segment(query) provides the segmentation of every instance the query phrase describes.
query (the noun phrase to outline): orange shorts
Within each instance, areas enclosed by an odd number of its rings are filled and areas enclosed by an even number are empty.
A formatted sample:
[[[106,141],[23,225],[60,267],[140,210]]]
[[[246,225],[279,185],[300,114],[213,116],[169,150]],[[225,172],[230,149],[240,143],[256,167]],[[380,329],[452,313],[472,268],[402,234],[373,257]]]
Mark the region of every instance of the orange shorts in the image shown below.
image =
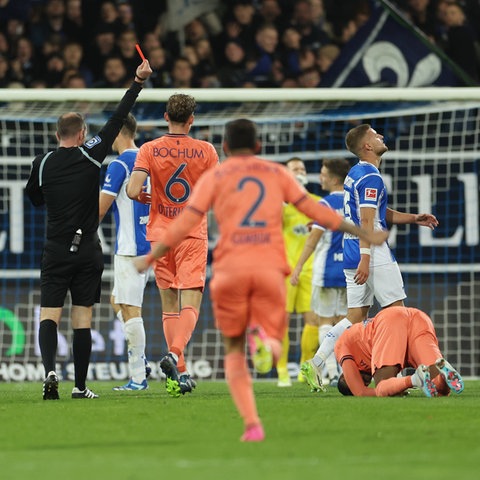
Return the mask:
[[[203,292],[206,278],[206,270],[208,250],[208,242],[206,239],[188,238],[180,243],[177,247],[170,249],[168,253],[163,257],[157,260],[154,265],[154,270],[157,286],[161,289],[173,288],[176,289],[184,289],[201,288]],[[156,244],[152,241],[152,247]]]
[[[215,270],[210,284],[213,307],[217,327],[225,337],[236,337],[242,335],[250,324],[262,326],[268,336],[279,340],[283,339],[286,326],[285,321],[285,309],[286,295],[285,272],[276,269],[266,270],[258,270],[227,270],[219,271]]]
[[[417,368],[419,364],[432,365],[438,358],[442,357],[433,325],[429,317],[424,313],[419,311],[413,315],[401,315],[397,316],[387,315],[377,318],[372,340],[372,373],[384,366],[400,365],[402,369],[408,366]],[[385,312],[389,311],[388,307]]]

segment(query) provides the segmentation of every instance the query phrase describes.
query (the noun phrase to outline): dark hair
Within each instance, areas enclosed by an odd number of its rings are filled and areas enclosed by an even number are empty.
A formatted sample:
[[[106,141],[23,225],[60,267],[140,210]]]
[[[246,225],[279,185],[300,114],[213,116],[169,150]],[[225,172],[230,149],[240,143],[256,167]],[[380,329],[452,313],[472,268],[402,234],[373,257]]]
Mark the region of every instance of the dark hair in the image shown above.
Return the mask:
[[[167,103],[166,110],[170,121],[177,123],[185,124],[194,113],[196,106],[196,102],[193,96],[183,94],[173,94],[169,99]]]
[[[246,149],[255,150],[257,139],[257,127],[253,121],[246,119],[238,119],[226,123],[225,130],[224,140],[230,150]]]
[[[299,157],[294,156],[294,157],[289,158],[285,163],[285,166],[288,166],[290,162],[302,162],[304,164],[305,162]]]
[[[345,159],[333,159],[323,159],[322,165],[326,167],[331,175],[335,176],[343,182],[347,175],[351,167],[349,161]]]
[[[346,136],[345,141],[346,146],[348,150],[358,156],[361,148],[361,142],[367,132],[372,126],[369,124],[361,124],[349,130]]]
[[[84,117],[80,113],[74,112],[69,112],[60,116],[57,122],[57,134],[60,139],[70,138],[86,128]]]
[[[349,388],[343,374],[341,374],[338,380],[338,384],[337,387],[340,393],[345,396],[353,396],[353,394]]]
[[[133,114],[129,113],[126,118],[124,122],[123,126],[121,130],[121,134],[131,138],[135,138],[137,127],[137,122]]]

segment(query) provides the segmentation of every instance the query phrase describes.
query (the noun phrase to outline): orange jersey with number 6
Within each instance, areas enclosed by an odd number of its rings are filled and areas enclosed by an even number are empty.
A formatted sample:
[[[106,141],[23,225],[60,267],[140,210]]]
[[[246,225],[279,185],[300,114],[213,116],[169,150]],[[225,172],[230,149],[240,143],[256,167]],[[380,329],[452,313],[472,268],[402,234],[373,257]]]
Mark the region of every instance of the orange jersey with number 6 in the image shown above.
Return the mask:
[[[152,188],[151,195],[151,206],[149,220],[147,226],[147,240],[152,241],[160,240],[162,230],[183,211],[191,196],[193,187],[204,172],[218,164],[218,155],[213,145],[205,141],[194,139],[185,134],[167,134],[159,138],[143,144],[137,155],[134,170],[146,171],[150,176]],[[206,216],[201,223],[189,233],[189,237],[207,239],[207,221]]]

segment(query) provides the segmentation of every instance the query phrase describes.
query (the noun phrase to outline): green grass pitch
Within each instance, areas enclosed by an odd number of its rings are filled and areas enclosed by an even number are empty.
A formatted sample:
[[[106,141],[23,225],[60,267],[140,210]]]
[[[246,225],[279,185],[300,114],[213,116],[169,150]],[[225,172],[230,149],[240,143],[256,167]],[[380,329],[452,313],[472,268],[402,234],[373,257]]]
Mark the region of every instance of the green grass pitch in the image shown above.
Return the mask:
[[[71,400],[72,382],[60,383],[61,401],[42,401],[40,383],[0,383],[0,478],[4,480],[55,480],[100,479],[131,480],[156,479],[227,480],[368,479],[409,480],[480,479],[480,381],[469,380],[462,395],[431,399],[414,390],[407,398],[363,398],[343,397],[332,389],[323,394],[312,394],[304,384],[295,383],[292,388],[278,388],[275,382],[255,382],[256,401],[268,436],[263,443],[244,444],[239,441],[243,428],[224,382],[199,382],[195,393],[175,399],[168,397],[162,381],[151,381],[149,391],[124,393],[111,391],[112,382],[95,382],[89,386],[102,397],[95,400]]]

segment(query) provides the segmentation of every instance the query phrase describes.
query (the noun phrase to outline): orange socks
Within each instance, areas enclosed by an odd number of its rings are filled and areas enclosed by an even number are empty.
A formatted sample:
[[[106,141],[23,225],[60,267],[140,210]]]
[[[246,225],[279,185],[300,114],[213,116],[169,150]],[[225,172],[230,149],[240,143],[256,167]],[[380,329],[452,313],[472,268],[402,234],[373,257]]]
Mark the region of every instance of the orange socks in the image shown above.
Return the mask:
[[[179,313],[173,312],[163,312],[162,319],[164,335],[167,345],[168,350],[171,351],[173,340],[175,333],[179,320]],[[186,372],[186,367],[183,352],[173,351],[178,356],[177,367],[180,373]]]
[[[179,359],[177,363],[177,367],[180,373],[186,371],[186,367],[183,352],[190,339],[198,319],[198,312],[193,306],[188,306],[181,309],[180,313],[163,313],[162,317],[164,334],[169,351],[177,355]]]
[[[243,420],[245,425],[253,425],[260,424],[260,420],[258,416],[252,383],[252,379],[249,371],[244,353],[234,352],[225,355],[224,360],[225,376],[233,401]]]

